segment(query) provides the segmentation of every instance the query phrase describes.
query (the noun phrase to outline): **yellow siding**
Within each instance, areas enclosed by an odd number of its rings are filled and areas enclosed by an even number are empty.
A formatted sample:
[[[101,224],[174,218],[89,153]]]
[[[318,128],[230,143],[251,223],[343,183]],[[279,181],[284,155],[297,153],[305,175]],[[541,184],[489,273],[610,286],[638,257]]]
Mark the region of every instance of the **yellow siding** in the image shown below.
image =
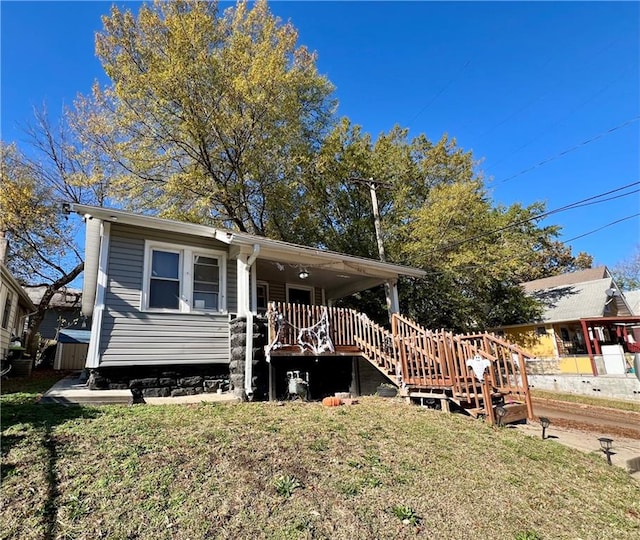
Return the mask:
[[[537,326],[530,326],[528,327],[522,327],[515,329],[505,329],[505,339],[520,346],[535,356],[540,358],[555,357],[556,355],[554,344],[554,337],[551,329],[547,329],[544,335],[537,335]]]
[[[578,356],[574,357],[565,357],[559,359],[559,369],[561,373],[566,373],[570,374],[575,373],[592,373],[592,368],[590,358],[587,356]]]

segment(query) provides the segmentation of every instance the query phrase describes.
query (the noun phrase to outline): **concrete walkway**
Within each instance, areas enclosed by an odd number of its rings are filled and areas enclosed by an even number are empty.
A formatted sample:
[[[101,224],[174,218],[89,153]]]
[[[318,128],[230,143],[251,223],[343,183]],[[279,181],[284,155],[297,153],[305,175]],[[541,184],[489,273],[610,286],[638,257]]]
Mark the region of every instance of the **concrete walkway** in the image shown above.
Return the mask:
[[[40,403],[56,403],[68,405],[79,404],[85,405],[130,404],[132,397],[131,390],[89,390],[86,386],[85,381],[76,377],[66,377],[58,382],[41,397]],[[144,397],[145,403],[153,405],[166,404],[176,404],[210,402],[238,402],[239,398],[230,393],[202,393],[188,396],[170,397]]]
[[[606,461],[606,457],[601,448],[598,438],[605,437],[613,439],[611,454],[612,465],[624,468],[636,480],[640,483],[640,440],[624,438],[615,438],[610,435],[584,431],[555,427],[551,424],[546,431],[548,444],[562,444],[586,453],[597,453]],[[526,424],[513,424],[508,427],[520,431],[529,436],[541,438],[542,428],[538,422],[530,422]]]

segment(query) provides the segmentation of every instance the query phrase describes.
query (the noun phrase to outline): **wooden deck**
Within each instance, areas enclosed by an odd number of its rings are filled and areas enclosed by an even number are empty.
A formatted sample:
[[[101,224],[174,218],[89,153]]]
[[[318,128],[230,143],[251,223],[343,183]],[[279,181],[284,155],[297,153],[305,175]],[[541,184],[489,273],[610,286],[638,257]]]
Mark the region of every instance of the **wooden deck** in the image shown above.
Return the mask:
[[[527,378],[525,360],[532,357],[526,351],[491,334],[473,334],[461,335],[441,330],[429,330],[398,314],[393,315],[390,330],[373,322],[365,315],[350,309],[280,303],[271,303],[268,311],[269,325],[269,344],[266,351],[268,357],[364,357],[395,385],[400,381],[401,395],[412,401],[434,396],[452,403],[476,416],[483,416],[491,425],[497,421],[495,408],[520,404],[525,406],[527,418],[533,419],[533,412]],[[470,366],[476,366],[475,372]]]
[[[281,347],[270,351],[270,357],[292,357],[310,357],[314,358],[319,357],[343,357],[364,356],[363,351],[355,345],[351,346],[345,345],[335,347],[335,351],[324,351],[317,354],[308,349],[301,349],[301,347],[297,345],[285,345]]]

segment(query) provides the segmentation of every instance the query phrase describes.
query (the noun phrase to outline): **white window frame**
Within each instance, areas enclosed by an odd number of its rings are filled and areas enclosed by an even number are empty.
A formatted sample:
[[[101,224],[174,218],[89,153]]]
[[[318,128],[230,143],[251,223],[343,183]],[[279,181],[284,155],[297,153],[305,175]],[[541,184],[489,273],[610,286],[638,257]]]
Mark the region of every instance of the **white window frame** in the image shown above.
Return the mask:
[[[266,281],[257,280],[256,283],[256,302],[257,310],[261,310],[264,309],[265,312],[268,308],[269,300],[269,283]],[[265,300],[266,304],[264,308],[261,308],[257,305],[257,288],[260,287],[264,287],[265,291]]]
[[[145,245],[143,280],[141,296],[141,311],[150,312],[185,313],[197,313],[206,314],[227,312],[227,297],[226,293],[227,279],[226,273],[227,269],[227,253],[220,250],[207,249],[168,243],[146,240]],[[154,250],[170,252],[179,254],[179,309],[155,308],[149,307],[149,299],[151,278],[152,254]],[[219,286],[218,309],[197,309],[192,306],[193,296],[193,267],[196,255],[200,255],[218,260],[219,272]]]
[[[14,297],[18,297],[11,289],[7,289],[3,304],[3,308],[0,314],[0,324],[1,328],[8,331],[13,332],[14,328],[13,327],[12,314],[15,309],[14,302]]]
[[[286,283],[286,299],[287,303],[290,303],[289,294],[290,289],[307,290],[310,292],[310,296],[311,306],[315,305],[315,289],[313,286],[301,285],[293,283]]]

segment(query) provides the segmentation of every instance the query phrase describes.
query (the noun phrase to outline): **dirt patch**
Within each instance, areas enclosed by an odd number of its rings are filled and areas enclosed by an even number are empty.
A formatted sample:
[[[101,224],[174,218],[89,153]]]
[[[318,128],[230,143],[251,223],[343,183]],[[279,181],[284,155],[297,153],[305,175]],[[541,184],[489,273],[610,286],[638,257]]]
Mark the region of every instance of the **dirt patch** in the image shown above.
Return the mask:
[[[548,417],[555,426],[594,433],[607,434],[614,436],[635,439],[640,439],[640,413],[590,405],[579,404],[556,400],[537,398],[533,398],[533,404],[534,414],[538,417]]]

